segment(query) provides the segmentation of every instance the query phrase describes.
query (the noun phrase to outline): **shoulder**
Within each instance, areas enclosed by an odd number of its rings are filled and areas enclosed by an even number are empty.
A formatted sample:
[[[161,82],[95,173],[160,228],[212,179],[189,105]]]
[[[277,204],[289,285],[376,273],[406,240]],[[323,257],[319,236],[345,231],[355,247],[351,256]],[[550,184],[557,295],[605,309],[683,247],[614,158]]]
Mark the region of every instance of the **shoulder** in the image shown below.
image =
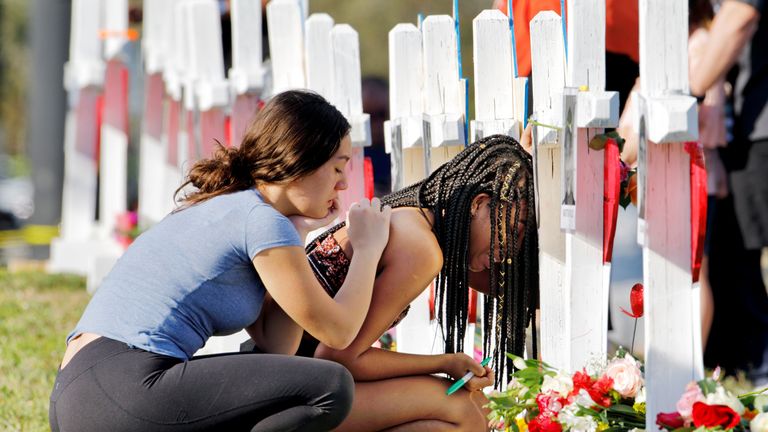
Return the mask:
[[[386,266],[391,265],[404,266],[435,275],[441,270],[443,262],[443,255],[438,242],[430,226],[417,209],[413,208],[400,208],[393,211],[390,227],[390,238],[382,257],[382,264]]]

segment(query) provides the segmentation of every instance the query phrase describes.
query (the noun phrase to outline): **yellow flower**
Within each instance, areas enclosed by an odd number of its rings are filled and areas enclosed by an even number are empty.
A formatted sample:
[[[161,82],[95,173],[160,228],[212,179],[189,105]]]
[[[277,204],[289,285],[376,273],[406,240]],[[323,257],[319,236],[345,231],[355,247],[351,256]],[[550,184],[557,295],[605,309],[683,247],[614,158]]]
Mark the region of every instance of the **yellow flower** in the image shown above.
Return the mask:
[[[525,422],[524,418],[520,417],[518,417],[515,419],[519,432],[526,432],[528,431],[528,427],[526,422]]]
[[[596,430],[597,432],[601,432],[609,428],[609,426],[608,424],[603,422],[599,422]]]
[[[633,408],[636,412],[644,414],[646,413],[646,407],[645,402],[641,402],[639,403],[635,403],[633,406]]]

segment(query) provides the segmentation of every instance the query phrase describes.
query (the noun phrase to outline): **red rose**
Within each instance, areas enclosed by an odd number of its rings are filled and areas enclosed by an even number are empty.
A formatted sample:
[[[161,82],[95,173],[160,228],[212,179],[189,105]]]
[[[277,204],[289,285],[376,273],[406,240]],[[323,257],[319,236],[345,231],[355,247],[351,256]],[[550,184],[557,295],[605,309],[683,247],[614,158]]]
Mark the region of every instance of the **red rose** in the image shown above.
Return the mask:
[[[677,412],[672,412],[668,413],[661,413],[657,414],[656,423],[660,428],[664,428],[672,430],[679,428],[684,426],[684,420],[681,415]]]
[[[630,303],[632,311],[631,313],[623,308],[619,308],[623,313],[633,318],[638,318],[642,317],[644,312],[643,293],[643,283],[637,283],[631,288],[630,297]]]
[[[693,422],[696,427],[704,426],[710,428],[720,426],[726,429],[732,429],[740,423],[740,418],[739,414],[729,407],[724,405],[710,405],[700,402],[694,403],[692,412]]]
[[[553,420],[550,416],[539,415],[530,421],[528,425],[529,432],[561,432],[562,430],[561,425]]]

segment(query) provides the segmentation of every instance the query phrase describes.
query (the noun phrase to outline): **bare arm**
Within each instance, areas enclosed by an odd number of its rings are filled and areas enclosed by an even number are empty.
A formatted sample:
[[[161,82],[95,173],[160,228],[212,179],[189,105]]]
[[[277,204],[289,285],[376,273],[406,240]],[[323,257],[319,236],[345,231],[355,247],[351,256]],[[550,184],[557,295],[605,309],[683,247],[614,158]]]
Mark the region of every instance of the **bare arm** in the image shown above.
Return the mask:
[[[374,199],[375,204],[360,203],[351,208],[348,215],[350,238],[357,251],[352,258],[347,278],[335,298],[330,298],[316,279],[309,265],[303,248],[295,246],[280,247],[264,250],[253,258],[253,264],[270,295],[285,313],[297,324],[321,342],[333,347],[342,349],[348,346],[356,336],[365,318],[370,302],[377,265],[388,239],[391,210],[388,206],[379,211],[378,200]]]
[[[428,286],[442,266],[442,255],[433,237],[432,244],[410,226],[401,230],[393,229],[389,246],[394,252],[388,255],[381,271],[375,282],[371,307],[361,330],[357,337],[350,346],[343,350],[336,350],[322,344],[317,348],[315,356],[336,361],[347,367],[357,381],[368,381],[407,376],[432,374],[446,372],[455,378],[463,375],[468,369],[472,369],[478,376],[483,376],[487,373],[480,365],[464,354],[420,355],[394,352],[370,347],[374,342],[384,333],[399,314]]]
[[[292,355],[296,353],[304,330],[292,320],[272,298],[267,292],[264,300],[259,318],[253,324],[246,328],[246,330],[257,346],[263,351],[268,353]]]
[[[715,17],[710,32],[709,41],[706,52],[699,65],[691,74],[690,85],[691,94],[702,95],[729,71],[754,33],[760,18],[760,13],[752,5],[733,0],[727,0],[722,5]]]

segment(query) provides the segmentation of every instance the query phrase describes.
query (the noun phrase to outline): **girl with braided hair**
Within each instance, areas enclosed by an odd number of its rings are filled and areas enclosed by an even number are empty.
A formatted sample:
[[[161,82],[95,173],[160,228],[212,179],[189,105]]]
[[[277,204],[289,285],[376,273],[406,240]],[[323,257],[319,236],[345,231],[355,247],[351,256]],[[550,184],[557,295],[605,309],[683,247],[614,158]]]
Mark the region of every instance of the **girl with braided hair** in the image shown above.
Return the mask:
[[[345,282],[334,299],[327,296],[313,274],[304,255],[304,239],[309,231],[327,225],[339,215],[338,192],[347,187],[344,169],[351,156],[350,126],[340,112],[317,94],[291,90],[273,97],[256,117],[238,148],[220,148],[212,158],[199,161],[190,170],[187,184],[193,186],[178,209],[136,239],[102,283],[67,340],[67,346],[50,400],[50,423],[52,431],[197,431],[208,430],[289,431],[325,431],[336,427],[349,412],[354,388],[352,378],[344,367],[334,362],[294,356],[304,329],[325,345],[340,350],[348,346],[360,329],[369,307],[377,263],[387,242],[391,209],[376,200],[354,204],[348,214],[350,241],[356,251]],[[211,335],[237,332],[245,327],[263,352],[192,357]]]
[[[508,136],[494,135],[472,144],[424,180],[381,199],[393,207],[389,240],[378,265],[371,306],[361,331],[349,347],[341,350],[304,340],[300,354],[335,360],[348,368],[356,381],[355,397],[351,414],[338,430],[345,431],[386,430],[485,430],[487,423],[482,407],[487,401],[479,390],[494,383],[494,373],[461,352],[466,328],[470,287],[485,294],[484,323],[484,351],[493,358],[497,386],[509,367],[504,353],[509,352],[523,355],[526,327],[533,321],[538,301],[538,247],[534,200],[532,158],[518,142]],[[382,350],[370,346],[388,329],[400,320],[411,303],[436,278],[437,317],[444,332],[445,355],[416,355]],[[356,253],[349,241],[347,228],[341,223],[327,231],[307,246],[308,257],[317,277],[331,296],[345,279],[349,260]],[[445,393],[452,381],[431,375],[444,373],[457,380],[470,370],[476,375],[462,390],[449,396]]]

